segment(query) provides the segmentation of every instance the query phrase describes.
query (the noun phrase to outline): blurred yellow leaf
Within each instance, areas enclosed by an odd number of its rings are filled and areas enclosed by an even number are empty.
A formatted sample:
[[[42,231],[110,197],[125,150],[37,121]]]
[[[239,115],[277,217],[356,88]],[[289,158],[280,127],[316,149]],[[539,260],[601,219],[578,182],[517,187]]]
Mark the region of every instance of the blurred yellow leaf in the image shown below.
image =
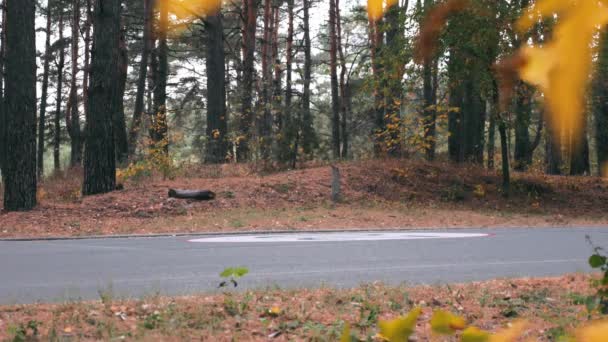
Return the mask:
[[[523,333],[526,326],[526,322],[520,321],[514,323],[508,328],[498,332],[490,337],[488,341],[491,342],[515,342],[517,338],[519,338]]]
[[[164,2],[168,5],[168,9],[176,18],[181,20],[206,16],[214,13],[220,10],[222,2],[222,0],[157,0],[157,6]]]
[[[519,69],[519,75],[524,81],[538,86],[546,96],[550,123],[557,129],[553,130],[558,134],[565,129],[572,129],[575,133],[581,130],[585,96],[593,61],[592,43],[598,29],[608,23],[608,8],[597,1],[586,1],[541,0],[529,8],[516,24],[520,30],[525,30],[530,28],[541,19],[558,15],[557,24],[552,34],[553,38],[549,43],[539,47],[526,47],[522,49],[521,54],[525,61]]]
[[[490,334],[475,327],[470,327],[466,329],[465,329],[462,334],[461,339],[462,342],[485,342],[490,340]]]
[[[282,311],[280,307],[276,306],[274,306],[269,309],[268,308],[267,314],[272,317],[276,317],[280,315]]]
[[[577,336],[576,342],[599,342],[608,340],[608,321],[600,321],[602,322],[597,322],[586,327],[578,329]]]
[[[340,342],[351,342],[351,334],[350,325],[347,323],[345,323],[344,327],[340,340]]]
[[[382,18],[384,11],[396,4],[399,0],[368,0],[367,11],[368,9],[368,15],[370,19],[376,21]],[[386,7],[385,5],[386,2]]]
[[[457,330],[461,330],[466,327],[466,323],[464,319],[451,313],[441,310],[436,310],[433,315],[430,322],[432,330],[436,333],[449,335],[454,333]]]
[[[421,309],[419,307],[414,309],[406,316],[397,318],[390,321],[379,320],[380,336],[390,342],[407,342],[410,336],[414,332],[418,318],[421,313]]]

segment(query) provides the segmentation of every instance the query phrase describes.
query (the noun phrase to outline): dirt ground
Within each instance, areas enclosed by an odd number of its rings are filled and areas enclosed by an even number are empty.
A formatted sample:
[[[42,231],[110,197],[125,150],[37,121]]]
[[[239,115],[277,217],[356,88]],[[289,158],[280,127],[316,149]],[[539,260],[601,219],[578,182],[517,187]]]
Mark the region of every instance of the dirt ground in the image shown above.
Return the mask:
[[[591,292],[589,275],[569,275],[558,278],[501,280],[441,286],[389,287],[378,284],[365,285],[355,289],[339,290],[326,288],[305,290],[271,290],[247,292],[230,292],[174,298],[153,296],[137,300],[120,300],[112,298],[111,293],[102,294],[100,301],[46,305],[25,305],[0,307],[0,340],[12,340],[16,334],[26,335],[33,340],[108,340],[181,341],[189,340],[212,341],[337,341],[345,323],[349,323],[352,333],[364,340],[375,340],[378,319],[391,319],[405,314],[414,307],[421,307],[423,312],[416,329],[416,340],[426,341],[430,339],[429,321],[433,311],[439,309],[455,313],[466,319],[467,323],[488,331],[495,331],[516,320],[528,321],[525,337],[530,340],[553,341],[580,325],[598,317],[586,310],[585,299]]]
[[[608,226],[608,182],[596,177],[561,177],[515,173],[509,198],[502,196],[500,175],[474,166],[456,166],[442,162],[431,163],[414,160],[375,160],[375,161],[340,163],[342,199],[338,204],[331,201],[331,170],[329,166],[314,166],[299,170],[260,175],[241,165],[193,167],[181,171],[174,180],[151,177],[124,182],[124,189],[108,194],[83,198],[79,194],[81,179],[80,172],[72,171],[52,177],[41,185],[39,193],[40,206],[33,211],[24,213],[0,213],[0,238],[123,234],[147,234],[192,232],[321,229],[461,227],[575,226]],[[210,189],[218,195],[214,201],[200,202],[167,198],[169,188],[188,189]]]

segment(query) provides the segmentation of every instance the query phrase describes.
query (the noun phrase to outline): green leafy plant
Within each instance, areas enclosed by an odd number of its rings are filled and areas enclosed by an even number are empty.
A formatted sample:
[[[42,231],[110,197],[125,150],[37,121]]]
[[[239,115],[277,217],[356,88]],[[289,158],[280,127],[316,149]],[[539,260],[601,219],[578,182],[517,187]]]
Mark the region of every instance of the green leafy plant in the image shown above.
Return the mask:
[[[37,340],[39,333],[39,327],[42,323],[35,320],[31,320],[26,324],[21,324],[16,327],[9,328],[9,332],[13,335],[12,342],[19,342],[32,340]]]
[[[608,314],[608,257],[604,253],[604,249],[593,244],[589,236],[586,236],[587,241],[592,247],[595,253],[589,257],[588,264],[594,269],[600,270],[602,274],[602,278],[592,280],[592,284],[596,289],[596,293],[593,295],[588,297],[586,302],[587,310],[592,311],[597,310],[603,314]]]
[[[230,267],[225,269],[220,273],[220,277],[223,278],[218,287],[220,288],[225,287],[231,284],[235,287],[239,286],[237,280],[249,273],[249,269],[245,267]]]

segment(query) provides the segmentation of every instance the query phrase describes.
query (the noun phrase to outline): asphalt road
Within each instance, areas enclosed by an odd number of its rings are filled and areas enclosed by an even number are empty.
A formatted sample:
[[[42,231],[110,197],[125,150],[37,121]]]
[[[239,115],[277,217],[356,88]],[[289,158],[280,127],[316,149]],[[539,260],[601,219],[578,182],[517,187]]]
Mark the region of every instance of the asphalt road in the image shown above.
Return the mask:
[[[222,237],[174,237],[76,240],[54,241],[0,241],[0,304],[28,303],[37,301],[50,302],[81,299],[97,299],[101,291],[116,297],[141,297],[158,293],[172,295],[214,291],[220,280],[218,273],[229,266],[247,266],[251,272],[240,281],[239,288],[259,288],[274,286],[291,288],[324,286],[347,287],[378,280],[391,284],[427,284],[481,280],[500,277],[551,276],[574,272],[589,272],[586,261],[592,250],[584,237],[589,234],[596,245],[608,246],[608,229],[579,228],[575,229],[518,229],[482,229],[409,232],[403,239],[378,233],[290,236],[245,236],[236,241]],[[474,233],[491,234],[443,238],[439,235],[429,237],[428,232]]]

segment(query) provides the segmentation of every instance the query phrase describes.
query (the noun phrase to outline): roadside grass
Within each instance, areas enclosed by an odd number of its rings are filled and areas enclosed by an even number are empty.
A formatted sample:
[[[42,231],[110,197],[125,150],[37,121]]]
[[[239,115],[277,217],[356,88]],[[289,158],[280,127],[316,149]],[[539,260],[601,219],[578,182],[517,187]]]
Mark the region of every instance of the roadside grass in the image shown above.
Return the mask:
[[[70,341],[93,340],[173,341],[188,340],[231,341],[338,341],[345,323],[349,323],[352,332],[362,340],[375,341],[378,319],[389,319],[406,313],[414,307],[422,307],[423,313],[415,332],[418,340],[429,340],[428,324],[433,311],[441,309],[463,316],[468,322],[486,330],[494,331],[519,318],[530,322],[524,337],[542,341],[553,341],[580,325],[597,317],[595,313],[589,313],[580,299],[591,293],[590,277],[583,275],[568,275],[561,278],[496,280],[482,282],[436,286],[388,286],[374,283],[351,289],[338,289],[326,288],[291,290],[272,289],[251,291],[225,292],[173,298],[153,295],[136,300],[117,300],[110,291],[103,292],[99,301],[77,303],[22,305],[0,307],[0,341]]]

